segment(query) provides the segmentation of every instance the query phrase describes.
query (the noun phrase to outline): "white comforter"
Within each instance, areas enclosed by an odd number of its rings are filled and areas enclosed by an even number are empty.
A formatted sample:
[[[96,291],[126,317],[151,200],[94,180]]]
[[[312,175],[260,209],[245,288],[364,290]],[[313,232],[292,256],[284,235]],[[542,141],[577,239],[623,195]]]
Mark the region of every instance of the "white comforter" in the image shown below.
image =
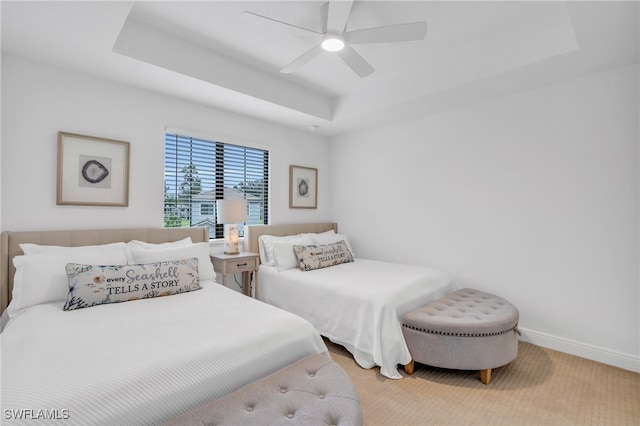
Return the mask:
[[[231,392],[304,356],[328,350],[320,336],[311,324],[299,317],[251,299],[217,284],[203,283],[203,290],[166,297],[100,306],[65,312],[61,303],[34,306],[10,320],[1,334],[2,423],[7,424],[16,417],[43,424],[43,418],[51,417],[61,419],[63,424],[159,424]]]
[[[344,346],[352,353],[357,363],[364,368],[380,367],[380,373],[389,378],[402,378],[397,369],[398,364],[406,365],[411,358],[402,333],[400,320],[406,313],[445,295],[453,290],[452,280],[441,271],[425,267],[404,265],[363,259],[358,259],[354,262],[312,271],[302,271],[295,269],[280,271],[275,267],[261,265],[259,272],[259,299],[306,318],[325,336],[334,342]]]

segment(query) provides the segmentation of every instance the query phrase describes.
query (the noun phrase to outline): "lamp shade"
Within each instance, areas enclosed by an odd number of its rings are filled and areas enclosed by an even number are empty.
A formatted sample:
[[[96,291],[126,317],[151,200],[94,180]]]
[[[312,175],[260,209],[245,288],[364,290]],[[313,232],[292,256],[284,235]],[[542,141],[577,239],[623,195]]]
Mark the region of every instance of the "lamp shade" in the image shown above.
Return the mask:
[[[235,199],[233,200],[216,200],[217,219],[217,223],[225,224],[228,223],[242,223],[247,221],[247,204],[245,199]]]

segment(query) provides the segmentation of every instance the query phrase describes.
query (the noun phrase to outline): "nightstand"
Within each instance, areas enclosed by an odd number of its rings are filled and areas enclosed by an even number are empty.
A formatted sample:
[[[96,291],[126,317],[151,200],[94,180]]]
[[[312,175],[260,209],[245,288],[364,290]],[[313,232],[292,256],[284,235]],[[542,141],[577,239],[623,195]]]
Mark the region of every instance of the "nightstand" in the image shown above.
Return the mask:
[[[242,272],[242,291],[244,295],[251,296],[251,273],[254,273],[255,279],[255,287],[254,298],[258,296],[258,278],[257,273],[259,265],[259,256],[257,253],[245,252],[241,252],[236,255],[222,254],[210,255],[215,271],[222,274],[223,280],[223,285],[227,287],[226,280],[227,274],[231,273]]]

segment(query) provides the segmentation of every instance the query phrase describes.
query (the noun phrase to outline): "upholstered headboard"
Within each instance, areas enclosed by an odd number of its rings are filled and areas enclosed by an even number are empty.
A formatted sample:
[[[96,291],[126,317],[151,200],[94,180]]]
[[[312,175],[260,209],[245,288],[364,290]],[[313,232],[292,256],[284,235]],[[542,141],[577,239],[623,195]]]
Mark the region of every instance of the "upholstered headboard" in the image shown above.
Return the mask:
[[[45,245],[70,246],[97,245],[118,242],[127,242],[133,240],[138,240],[153,243],[160,243],[174,241],[189,237],[195,242],[204,242],[209,240],[208,227],[196,227],[194,228],[140,228],[96,230],[44,231],[38,231],[2,232],[0,242],[0,313],[5,310],[11,299],[15,269],[13,265],[13,257],[23,253],[19,245],[23,243],[31,243]]]
[[[323,223],[304,223],[288,224],[266,225],[249,225],[245,227],[244,246],[244,250],[250,252],[259,253],[258,238],[262,235],[285,236],[290,235],[294,235],[302,233],[318,233],[328,231],[332,229],[337,233],[337,223],[331,222]]]

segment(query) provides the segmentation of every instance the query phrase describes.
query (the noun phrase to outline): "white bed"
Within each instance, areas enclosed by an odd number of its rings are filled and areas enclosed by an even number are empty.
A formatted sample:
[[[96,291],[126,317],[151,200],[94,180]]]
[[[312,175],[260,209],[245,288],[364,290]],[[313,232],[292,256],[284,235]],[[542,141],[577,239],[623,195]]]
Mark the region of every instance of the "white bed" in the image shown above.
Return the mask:
[[[63,312],[64,301],[39,304],[23,310],[8,321],[1,334],[2,376],[2,407],[3,425],[20,418],[20,423],[42,424],[44,419],[63,419],[65,424],[157,424],[165,422],[233,391],[252,381],[269,374],[307,355],[327,351],[320,335],[307,320],[244,296],[211,281],[201,281],[202,289],[170,296],[103,305]],[[26,236],[14,233],[2,237],[3,256],[16,252],[16,247]],[[167,234],[158,230],[168,242],[182,238],[180,232]],[[98,244],[112,241],[114,232],[107,232],[108,239],[91,240],[85,244]],[[202,241],[206,241],[206,232],[202,232]]]
[[[356,258],[354,262],[308,271],[302,271],[296,268],[283,268],[261,264],[259,271],[258,299],[298,315],[310,321],[324,336],[348,349],[358,364],[364,368],[380,366],[380,373],[389,378],[401,378],[396,365],[407,365],[412,359],[403,337],[400,320],[408,312],[452,292],[455,288],[448,274],[436,269]],[[265,235],[281,236],[310,233],[335,232],[337,226],[335,223],[255,226],[246,227],[245,242],[249,251],[259,252],[259,237]]]

